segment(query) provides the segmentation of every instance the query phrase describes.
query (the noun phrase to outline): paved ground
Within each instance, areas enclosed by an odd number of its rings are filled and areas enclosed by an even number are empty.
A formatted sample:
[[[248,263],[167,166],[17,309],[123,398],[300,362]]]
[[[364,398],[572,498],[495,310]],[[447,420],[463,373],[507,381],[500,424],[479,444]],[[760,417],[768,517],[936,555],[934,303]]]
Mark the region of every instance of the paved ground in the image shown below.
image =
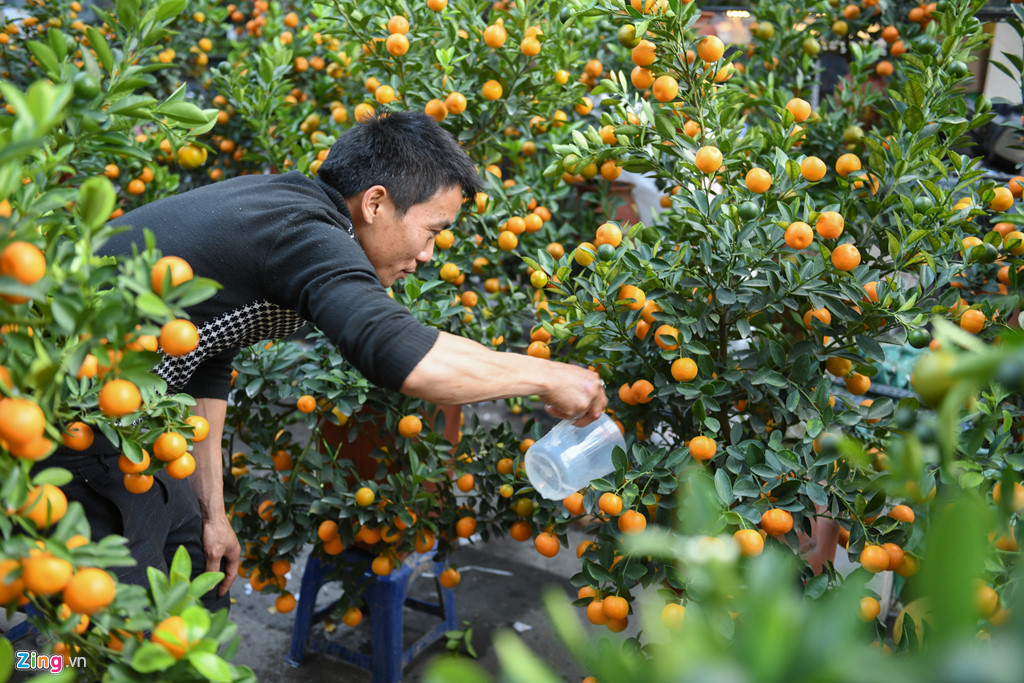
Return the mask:
[[[472,643],[482,667],[493,673],[498,670],[492,639],[496,628],[515,628],[524,641],[568,681],[580,681],[585,674],[569,660],[555,640],[540,602],[543,587],[553,584],[575,594],[567,579],[579,569],[574,552],[563,550],[556,558],[548,559],[537,554],[531,542],[522,544],[506,539],[461,548],[452,555],[452,562],[460,567],[463,579],[455,591],[457,617],[461,627],[472,626]],[[273,614],[271,597],[234,590],[236,603],[231,610],[243,636],[243,645],[233,661],[252,667],[260,680],[284,683],[371,682],[370,674],[329,655],[309,652],[300,667],[293,668],[286,662],[293,620],[290,615]],[[356,630],[338,625],[330,639],[349,648],[369,652],[369,624],[365,621]],[[421,653],[405,670],[403,681],[420,682],[428,662],[445,651],[443,639]],[[435,619],[406,609],[406,639],[413,640],[437,623]],[[432,580],[421,576],[416,585],[415,591],[431,591]],[[297,561],[292,571],[301,572],[304,565]],[[313,633],[323,637],[322,626]]]

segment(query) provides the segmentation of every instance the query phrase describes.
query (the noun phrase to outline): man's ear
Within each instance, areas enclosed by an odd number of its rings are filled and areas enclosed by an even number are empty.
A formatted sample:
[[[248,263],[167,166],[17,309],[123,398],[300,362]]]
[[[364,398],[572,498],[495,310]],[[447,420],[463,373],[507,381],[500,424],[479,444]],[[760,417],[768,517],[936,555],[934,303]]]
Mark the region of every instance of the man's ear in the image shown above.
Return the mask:
[[[372,224],[377,217],[385,210],[390,202],[390,198],[385,187],[379,185],[375,185],[364,191],[361,203],[361,209],[364,220],[367,224]]]

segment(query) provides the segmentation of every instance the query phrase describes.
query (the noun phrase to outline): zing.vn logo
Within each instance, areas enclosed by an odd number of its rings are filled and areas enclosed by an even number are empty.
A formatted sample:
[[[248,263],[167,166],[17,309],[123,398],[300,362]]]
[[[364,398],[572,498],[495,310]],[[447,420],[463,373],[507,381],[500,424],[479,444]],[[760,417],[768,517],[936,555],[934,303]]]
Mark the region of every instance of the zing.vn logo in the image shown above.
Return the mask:
[[[19,670],[46,670],[54,674],[62,673],[65,665],[65,659],[60,655],[51,655],[39,654],[34,651],[16,651],[15,656],[15,668]],[[68,666],[75,668],[83,668],[87,665],[83,656],[68,658]]]

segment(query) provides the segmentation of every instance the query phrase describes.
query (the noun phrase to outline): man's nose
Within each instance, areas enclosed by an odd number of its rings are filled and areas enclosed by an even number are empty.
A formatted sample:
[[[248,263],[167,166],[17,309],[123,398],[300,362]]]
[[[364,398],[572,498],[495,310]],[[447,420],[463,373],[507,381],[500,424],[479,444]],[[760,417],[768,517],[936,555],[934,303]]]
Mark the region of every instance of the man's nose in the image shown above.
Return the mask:
[[[416,256],[416,261],[423,263],[428,263],[432,258],[433,251],[434,247],[434,242],[432,239],[429,244]]]

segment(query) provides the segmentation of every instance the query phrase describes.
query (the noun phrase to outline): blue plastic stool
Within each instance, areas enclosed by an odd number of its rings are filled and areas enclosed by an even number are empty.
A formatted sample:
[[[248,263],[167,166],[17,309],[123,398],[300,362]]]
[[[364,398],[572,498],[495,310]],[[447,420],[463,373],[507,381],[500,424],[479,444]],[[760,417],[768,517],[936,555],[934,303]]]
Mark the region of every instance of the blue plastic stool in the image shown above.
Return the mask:
[[[5,639],[12,643],[30,634],[37,634],[36,628],[27,619],[21,622],[2,634]],[[26,615],[30,617],[38,614],[38,610],[31,603],[26,606]]]
[[[295,668],[300,665],[307,650],[334,655],[361,668],[371,670],[373,683],[399,683],[404,667],[420,652],[442,636],[446,631],[455,629],[457,625],[453,591],[442,587],[437,578],[445,567],[444,563],[433,560],[434,553],[412,553],[386,577],[377,577],[367,571],[363,579],[373,579],[363,595],[371,625],[372,655],[362,654],[322,638],[310,636],[312,624],[322,622],[333,610],[337,602],[315,612],[316,596],[325,582],[324,575],[337,567],[366,566],[371,556],[358,551],[341,554],[339,564],[325,563],[315,555],[309,558],[302,579],[287,662]],[[403,607],[442,617],[442,621],[418,639],[407,649],[403,649]],[[413,580],[428,568],[434,573],[439,603],[426,602],[407,595]]]
[[[29,621],[24,621],[16,625],[2,635],[9,641],[13,643],[31,633],[35,632],[35,629]]]

